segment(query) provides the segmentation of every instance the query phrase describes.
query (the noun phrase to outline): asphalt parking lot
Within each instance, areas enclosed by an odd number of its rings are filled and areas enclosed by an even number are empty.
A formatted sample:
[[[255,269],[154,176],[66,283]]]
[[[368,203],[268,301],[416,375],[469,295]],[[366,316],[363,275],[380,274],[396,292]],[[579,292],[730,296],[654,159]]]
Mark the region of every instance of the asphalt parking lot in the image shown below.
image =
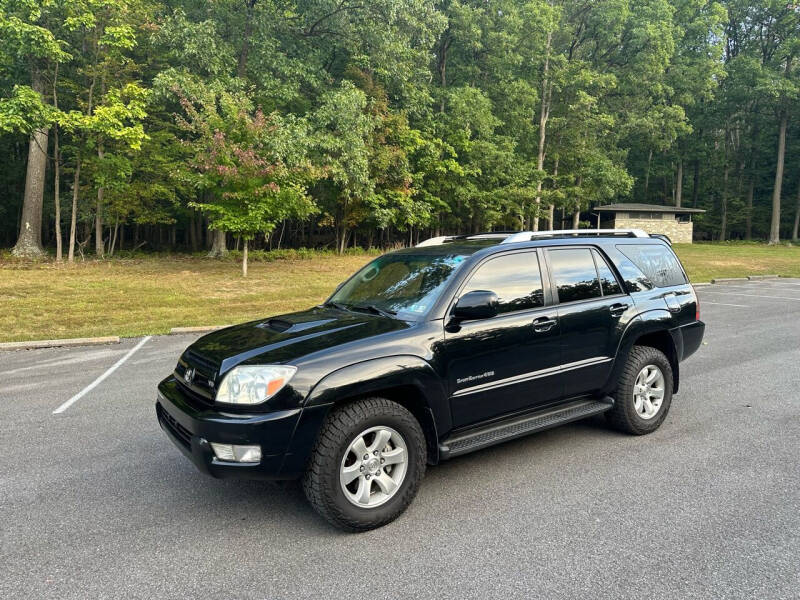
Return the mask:
[[[0,598],[488,598],[800,598],[800,279],[780,279],[699,287],[702,319],[707,322],[706,345],[682,366],[681,389],[662,428],[650,436],[632,437],[607,430],[602,417],[556,429],[449,461],[429,470],[416,501],[399,520],[379,530],[354,536],[333,529],[311,511],[297,485],[215,480],[200,474],[161,432],[154,415],[155,386],[172,368],[191,335],[128,340],[117,346],[0,352]],[[104,380],[85,390],[116,364]]]

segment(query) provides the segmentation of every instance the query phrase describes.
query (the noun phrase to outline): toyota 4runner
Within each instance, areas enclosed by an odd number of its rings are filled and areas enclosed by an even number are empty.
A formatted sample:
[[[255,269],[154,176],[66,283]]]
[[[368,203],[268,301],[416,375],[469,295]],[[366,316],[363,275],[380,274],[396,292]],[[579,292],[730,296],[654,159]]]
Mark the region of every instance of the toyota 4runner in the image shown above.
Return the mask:
[[[175,444],[201,471],[216,477],[300,479],[310,504],[330,523],[354,531],[376,528],[395,519],[412,502],[428,465],[544,429],[604,412],[610,425],[629,434],[649,434],[663,423],[679,384],[679,362],[698,350],[704,333],[696,295],[667,239],[635,230],[576,230],[557,232],[494,233],[436,238],[376,258],[343,283],[325,303],[309,310],[236,325],[201,337],[184,351],[172,375],[159,384],[156,410],[159,424]]]

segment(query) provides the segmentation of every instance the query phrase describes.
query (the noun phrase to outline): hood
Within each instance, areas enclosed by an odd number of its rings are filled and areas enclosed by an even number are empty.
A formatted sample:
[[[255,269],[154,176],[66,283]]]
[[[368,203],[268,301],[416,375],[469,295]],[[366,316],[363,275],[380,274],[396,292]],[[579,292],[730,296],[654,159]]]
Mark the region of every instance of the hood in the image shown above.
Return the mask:
[[[343,311],[334,308],[316,307],[309,310],[236,325],[203,336],[187,349],[186,355],[199,357],[205,362],[212,363],[220,374],[233,367],[243,362],[279,364],[288,362],[308,354],[358,340],[402,329],[408,328],[411,324],[401,320],[367,313]]]

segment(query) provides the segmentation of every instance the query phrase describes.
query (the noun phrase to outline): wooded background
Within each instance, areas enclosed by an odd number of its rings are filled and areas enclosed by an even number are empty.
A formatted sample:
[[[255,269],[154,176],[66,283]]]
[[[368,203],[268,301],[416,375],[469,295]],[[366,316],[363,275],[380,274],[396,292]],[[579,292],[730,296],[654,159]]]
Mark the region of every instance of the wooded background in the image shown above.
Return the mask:
[[[695,221],[696,236],[703,239],[797,238],[800,207],[798,64],[800,9],[789,0],[605,0],[451,0],[0,0],[0,243],[19,255],[37,256],[45,246],[66,259],[92,252],[101,257],[131,249],[223,252],[250,240],[250,248],[388,246],[442,233],[571,226],[599,203],[630,201],[698,207],[709,211]]]

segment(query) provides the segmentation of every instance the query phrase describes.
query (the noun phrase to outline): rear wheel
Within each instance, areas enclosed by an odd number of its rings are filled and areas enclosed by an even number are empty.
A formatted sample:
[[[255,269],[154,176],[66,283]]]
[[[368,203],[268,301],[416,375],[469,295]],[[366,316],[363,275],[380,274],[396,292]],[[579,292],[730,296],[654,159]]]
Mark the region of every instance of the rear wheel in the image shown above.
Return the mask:
[[[669,359],[660,351],[650,346],[634,346],[628,356],[627,361],[617,385],[614,408],[606,413],[608,419],[612,426],[622,431],[637,435],[649,433],[657,429],[665,419],[671,403],[673,384],[673,375]]]
[[[362,531],[382,526],[397,518],[414,499],[425,471],[426,459],[426,447],[424,435],[416,418],[405,408],[384,398],[370,398],[345,405],[333,411],[328,417],[321,431],[303,481],[304,492],[316,511],[332,524],[349,531]]]

